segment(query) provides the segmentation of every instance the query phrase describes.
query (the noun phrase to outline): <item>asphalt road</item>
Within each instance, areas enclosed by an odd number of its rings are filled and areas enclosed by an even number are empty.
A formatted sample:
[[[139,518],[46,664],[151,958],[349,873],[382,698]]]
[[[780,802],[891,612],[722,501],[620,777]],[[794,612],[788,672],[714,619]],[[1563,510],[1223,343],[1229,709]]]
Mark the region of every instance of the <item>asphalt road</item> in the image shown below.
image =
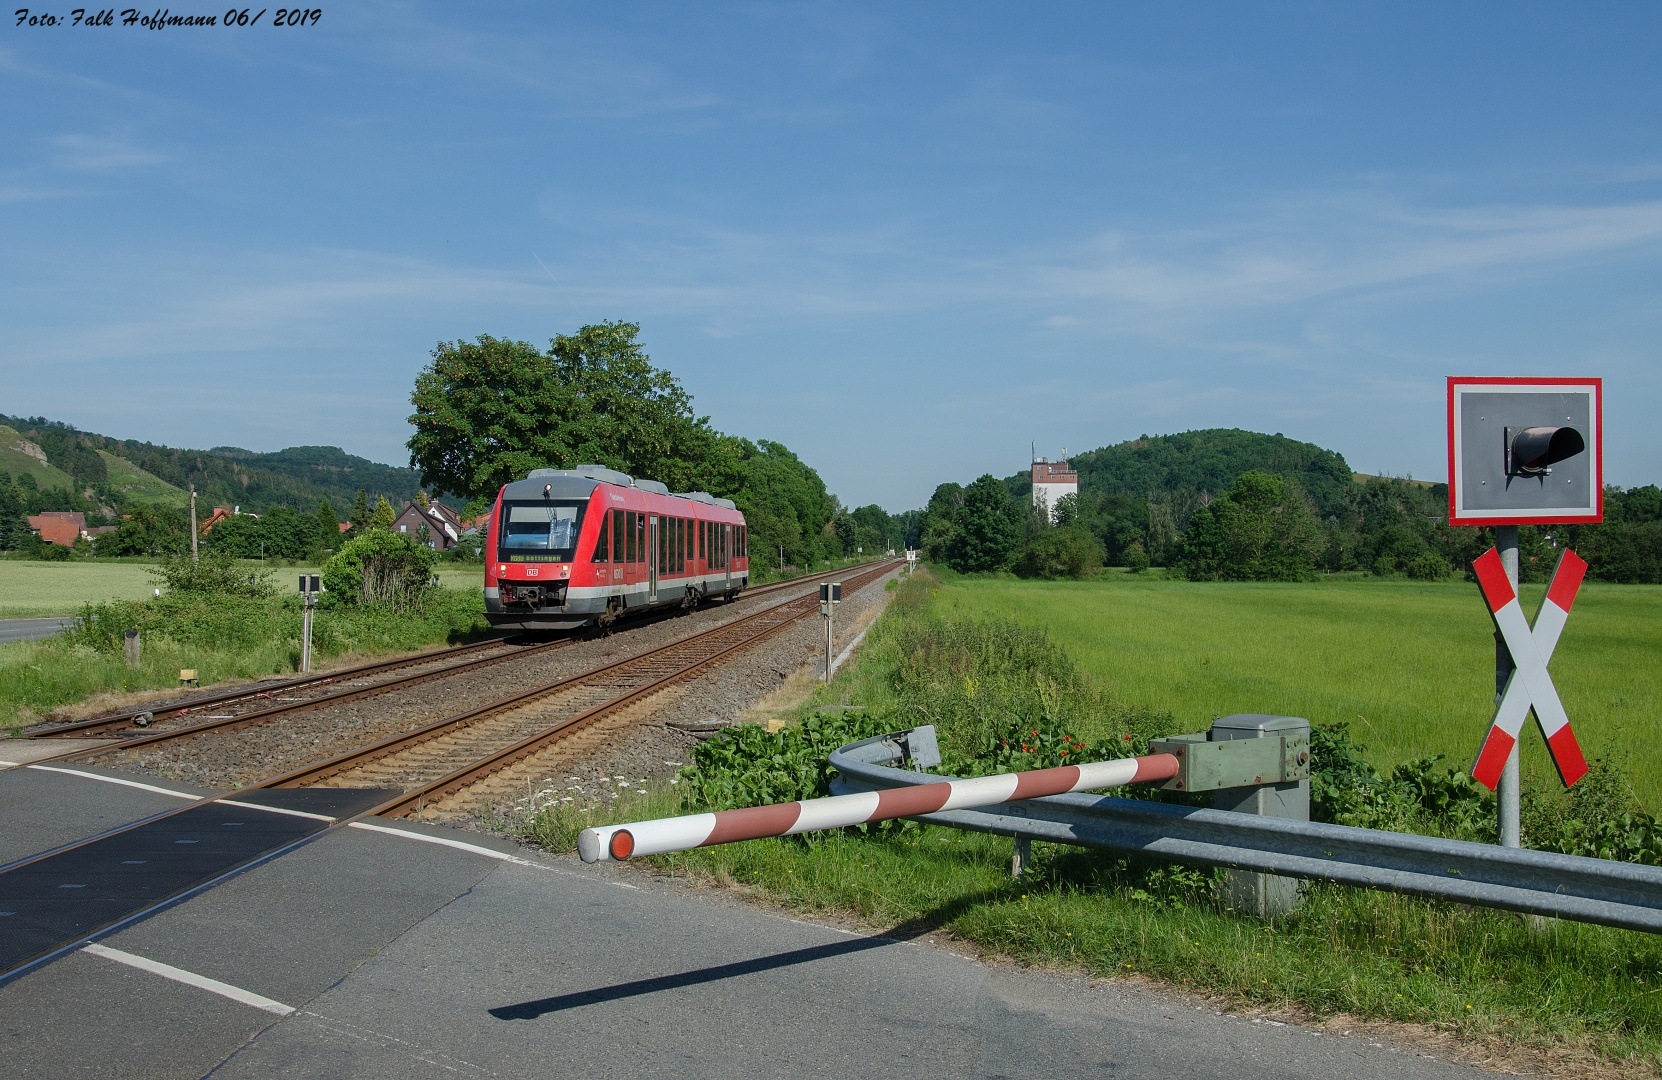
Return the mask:
[[[66,617],[11,619],[0,620],[0,644],[21,641],[39,640],[56,635],[64,628],[73,624],[78,620]]]
[[[981,964],[929,943],[844,933],[623,869],[530,855],[501,841],[439,827],[397,823],[391,832],[344,828],[100,941],[115,953],[80,952],[0,985],[0,1054],[10,1078],[330,1077],[403,1080],[432,1076],[816,1078],[1057,1077],[1405,1080],[1485,1076],[1475,1070],[1349,1038],[1226,1016],[1145,989]],[[15,812],[7,854],[33,841],[42,849],[76,828],[92,833],[123,814],[141,816],[178,805],[174,798],[67,774],[19,769],[0,772],[0,809]],[[475,846],[472,850],[430,843],[420,835]]]

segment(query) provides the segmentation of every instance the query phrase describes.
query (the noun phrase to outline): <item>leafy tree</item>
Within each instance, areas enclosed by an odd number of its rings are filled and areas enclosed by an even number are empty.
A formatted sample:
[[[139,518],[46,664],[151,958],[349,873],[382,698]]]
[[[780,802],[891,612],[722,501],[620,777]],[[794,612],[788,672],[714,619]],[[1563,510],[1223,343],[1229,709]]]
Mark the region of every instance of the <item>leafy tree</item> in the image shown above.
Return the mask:
[[[662,482],[677,490],[709,486],[715,478],[732,476],[740,448],[711,429],[707,417],[694,416],[690,397],[670,373],[654,367],[637,339],[638,324],[605,321],[553,339],[546,354],[527,343],[480,337],[474,342],[440,342],[418,378],[411,400],[417,411],[409,418],[416,431],[407,444],[428,485],[483,505],[504,484],[523,477],[533,468],[597,463]]]
[[[1151,560],[1141,541],[1134,541],[1124,550],[1124,564],[1131,573],[1136,574],[1146,571],[1151,565]]]
[[[188,551],[189,525],[186,511],[178,507],[138,504],[129,506],[127,515],[114,532],[101,534],[94,541],[95,553],[102,556],[163,556],[179,555]]]
[[[1190,580],[1297,581],[1313,577],[1322,542],[1321,528],[1304,494],[1278,475],[1255,470],[1241,474],[1231,492],[1194,512],[1183,545],[1181,567]]]
[[[952,569],[962,572],[981,572],[1002,569],[1008,565],[1020,538],[1019,527],[1023,507],[1011,497],[1003,483],[990,474],[984,474],[963,491],[963,500],[956,513],[953,531],[945,546],[945,561]]]
[[[360,487],[357,496],[353,511],[350,519],[351,531],[356,534],[369,527],[371,519],[371,513],[365,488]]]
[[[325,498],[320,501],[316,514],[317,545],[324,547],[333,547],[339,534],[339,520],[329,499]]]
[[[735,440],[734,464],[729,478],[709,488],[712,493],[731,498],[745,515],[750,532],[750,548],[753,565],[759,570],[781,565],[813,565],[829,553],[830,541],[823,530],[832,517],[832,499],[818,473],[782,444],[768,441]],[[779,562],[781,548],[784,552],[784,562]]]
[[[378,500],[370,519],[370,527],[378,529],[390,529],[396,520],[397,514],[391,503],[385,496],[381,496]]]

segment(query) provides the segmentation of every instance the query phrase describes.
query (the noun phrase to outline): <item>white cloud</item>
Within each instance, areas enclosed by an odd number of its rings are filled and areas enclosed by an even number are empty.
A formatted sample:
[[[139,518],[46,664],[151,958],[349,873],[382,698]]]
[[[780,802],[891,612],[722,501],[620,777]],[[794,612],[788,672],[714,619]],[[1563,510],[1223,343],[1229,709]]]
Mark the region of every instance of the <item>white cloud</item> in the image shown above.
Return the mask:
[[[54,149],[53,164],[60,168],[72,170],[102,170],[162,164],[170,160],[166,154],[134,145],[119,137],[64,134],[50,140]]]

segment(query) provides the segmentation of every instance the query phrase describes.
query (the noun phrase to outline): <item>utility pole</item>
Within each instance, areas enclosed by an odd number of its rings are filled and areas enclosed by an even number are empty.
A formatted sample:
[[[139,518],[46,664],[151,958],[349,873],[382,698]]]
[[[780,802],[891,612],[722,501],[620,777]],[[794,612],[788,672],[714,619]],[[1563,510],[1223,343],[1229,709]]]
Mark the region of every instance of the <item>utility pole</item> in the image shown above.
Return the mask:
[[[1518,744],[1514,742],[1496,788],[1498,837],[1500,847],[1521,848],[1520,756]],[[1495,531],[1495,544],[1513,591],[1517,592],[1519,580],[1519,534],[1517,525],[1499,525]],[[1511,654],[1498,628],[1495,633],[1496,683],[1496,699],[1497,708],[1514,667]]]
[[[190,487],[190,516],[191,538],[191,549],[193,565],[198,562],[198,536],[196,506],[196,495],[193,483]]]

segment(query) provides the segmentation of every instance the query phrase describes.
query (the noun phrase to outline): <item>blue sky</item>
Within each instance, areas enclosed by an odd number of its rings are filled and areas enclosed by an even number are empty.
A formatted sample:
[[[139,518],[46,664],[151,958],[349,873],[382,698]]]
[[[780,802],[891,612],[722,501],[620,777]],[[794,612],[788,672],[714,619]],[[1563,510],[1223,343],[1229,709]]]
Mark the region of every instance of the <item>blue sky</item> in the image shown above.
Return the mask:
[[[1445,375],[1602,375],[1607,381],[1607,478],[1625,485],[1661,481],[1662,83],[1655,75],[1662,7],[1635,5],[710,5],[361,3],[326,7],[316,26],[247,28],[4,27],[0,51],[0,412],[48,416],[108,434],[193,446],[327,444],[402,465],[410,385],[435,342],[486,333],[537,342],[603,318],[637,321],[653,359],[676,373],[721,430],[789,444],[851,505],[919,506],[939,481],[1023,469],[1031,440],[1049,455],[1194,427],[1235,426],[1290,435],[1341,451],[1355,469],[1443,479]]]

